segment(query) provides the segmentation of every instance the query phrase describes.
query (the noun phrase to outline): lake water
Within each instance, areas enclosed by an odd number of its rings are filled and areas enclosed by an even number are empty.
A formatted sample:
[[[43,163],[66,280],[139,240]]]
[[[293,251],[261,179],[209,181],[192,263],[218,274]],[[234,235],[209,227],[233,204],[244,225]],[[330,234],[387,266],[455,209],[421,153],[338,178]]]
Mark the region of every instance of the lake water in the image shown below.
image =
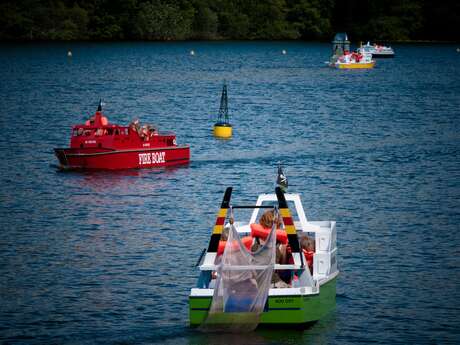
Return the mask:
[[[460,342],[460,54],[453,45],[395,45],[396,58],[378,61],[374,70],[339,71],[324,66],[330,55],[330,44],[283,42],[190,42],[182,43],[91,43],[0,45],[0,229],[0,344],[55,344],[291,344],[422,343],[437,344]],[[262,330],[246,335],[207,335],[188,328],[188,294],[199,274],[194,266],[202,249],[206,248],[225,187],[234,186],[234,202],[254,202],[258,194],[272,192],[277,162],[284,163],[292,192],[302,193],[307,216],[313,220],[337,220],[339,268],[336,311],[304,332]],[[191,144],[191,165],[182,168],[117,172],[65,173],[57,171],[53,148],[68,145],[71,125],[81,122],[94,112],[101,97],[110,122],[126,124],[136,117],[177,133],[179,143]],[[227,80],[234,136],[227,141],[213,139],[211,129],[218,109],[223,80]],[[67,50],[72,48],[73,58],[67,59]]]

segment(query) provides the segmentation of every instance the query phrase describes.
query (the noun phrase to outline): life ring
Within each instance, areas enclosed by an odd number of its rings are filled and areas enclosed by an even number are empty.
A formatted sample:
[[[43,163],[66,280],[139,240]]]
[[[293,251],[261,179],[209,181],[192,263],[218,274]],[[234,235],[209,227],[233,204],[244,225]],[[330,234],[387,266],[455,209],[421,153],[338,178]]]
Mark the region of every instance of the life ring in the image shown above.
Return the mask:
[[[243,244],[246,248],[248,250],[250,250],[253,242],[253,238],[250,236],[246,236],[242,238],[241,239],[241,240]],[[222,241],[222,239],[219,243],[217,253],[217,255],[222,255],[224,252],[226,245],[227,241]],[[237,249],[238,248],[238,244],[236,240],[234,241],[233,242],[233,249]]]
[[[251,236],[257,238],[259,238],[265,240],[268,236],[271,230],[272,229],[264,228],[262,225],[254,223],[250,224],[251,232]],[[287,234],[285,230],[277,229],[276,232],[276,241],[282,244],[287,244],[288,242],[288,238]]]

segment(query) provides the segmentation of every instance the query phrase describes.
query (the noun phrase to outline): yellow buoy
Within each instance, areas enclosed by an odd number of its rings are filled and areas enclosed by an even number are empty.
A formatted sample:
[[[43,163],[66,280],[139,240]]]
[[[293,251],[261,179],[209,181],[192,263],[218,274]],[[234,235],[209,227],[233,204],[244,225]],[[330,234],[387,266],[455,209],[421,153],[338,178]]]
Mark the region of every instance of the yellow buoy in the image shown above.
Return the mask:
[[[227,87],[226,83],[224,82],[221,98],[219,113],[217,121],[214,125],[213,133],[215,137],[222,138],[230,138],[232,135],[232,126],[229,122],[228,108]]]
[[[214,129],[213,132],[215,137],[224,138],[228,138],[232,137],[232,126],[229,124],[221,123],[217,123],[214,125]]]

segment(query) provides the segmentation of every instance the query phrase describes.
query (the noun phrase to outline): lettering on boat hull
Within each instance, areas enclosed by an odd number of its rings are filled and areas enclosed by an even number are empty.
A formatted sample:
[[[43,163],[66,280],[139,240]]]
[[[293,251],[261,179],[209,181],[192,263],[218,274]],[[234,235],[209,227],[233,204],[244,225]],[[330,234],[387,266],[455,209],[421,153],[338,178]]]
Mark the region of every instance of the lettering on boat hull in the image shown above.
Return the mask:
[[[139,165],[147,165],[165,163],[165,153],[164,151],[162,152],[140,153],[138,154],[139,158]]]

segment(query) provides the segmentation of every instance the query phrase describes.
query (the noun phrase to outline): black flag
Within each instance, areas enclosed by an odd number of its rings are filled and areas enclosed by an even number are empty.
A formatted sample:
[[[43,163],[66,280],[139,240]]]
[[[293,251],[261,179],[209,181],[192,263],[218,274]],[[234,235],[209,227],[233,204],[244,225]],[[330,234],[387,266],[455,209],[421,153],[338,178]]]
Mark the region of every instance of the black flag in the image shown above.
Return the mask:
[[[286,192],[288,187],[288,182],[287,178],[282,169],[282,167],[280,163],[278,166],[278,174],[276,182],[276,185],[280,187],[283,192]]]
[[[97,111],[100,112],[102,111],[102,101],[101,98],[98,106]]]

